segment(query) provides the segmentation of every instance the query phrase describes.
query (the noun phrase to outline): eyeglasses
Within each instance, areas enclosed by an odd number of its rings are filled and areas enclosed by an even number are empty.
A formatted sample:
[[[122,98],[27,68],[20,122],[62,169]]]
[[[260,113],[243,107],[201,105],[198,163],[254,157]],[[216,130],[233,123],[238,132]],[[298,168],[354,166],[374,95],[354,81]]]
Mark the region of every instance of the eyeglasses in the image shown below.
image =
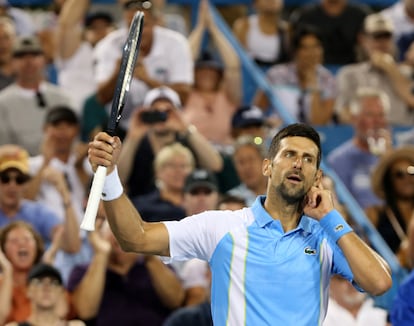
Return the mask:
[[[196,188],[194,189],[193,189],[189,192],[192,196],[203,195],[209,195],[213,193],[213,190],[209,188]]]
[[[15,181],[16,184],[21,185],[28,181],[29,178],[26,176],[22,174],[16,176],[12,176],[9,174],[2,174],[1,173],[0,178],[1,183],[6,184],[10,183],[11,181]]]
[[[397,179],[404,179],[406,177],[414,177],[414,171],[408,170],[409,169],[405,170],[398,170],[393,173],[392,176]]]

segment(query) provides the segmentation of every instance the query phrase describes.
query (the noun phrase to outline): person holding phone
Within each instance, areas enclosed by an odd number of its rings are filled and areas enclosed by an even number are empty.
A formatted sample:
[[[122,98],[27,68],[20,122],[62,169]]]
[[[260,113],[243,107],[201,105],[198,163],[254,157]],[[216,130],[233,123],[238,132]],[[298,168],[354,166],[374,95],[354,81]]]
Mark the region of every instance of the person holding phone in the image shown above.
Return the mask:
[[[180,99],[178,93],[165,85],[148,91],[143,103],[143,107],[135,110],[131,119],[127,134],[124,140],[124,145],[120,161],[120,176],[123,183],[128,189],[128,194],[131,198],[138,195],[148,194],[156,189],[153,163],[156,155],[165,146],[178,142],[191,150],[196,160],[196,167],[203,168],[216,172],[220,171],[223,165],[221,155],[196,128],[185,121],[182,116]]]
[[[235,211],[208,211],[175,221],[149,223],[144,222],[125,194],[117,173],[117,165],[121,148],[121,139],[100,132],[89,145],[89,158],[94,170],[99,165],[107,166],[108,170],[102,197],[110,226],[123,250],[170,257],[171,261],[197,258],[208,261],[212,272],[211,306],[214,325],[320,325],[326,315],[330,276],[336,274],[343,276],[357,288],[375,296],[385,293],[392,285],[390,268],[384,260],[365,243],[358,236],[334,207],[332,194],[322,186],[320,163],[322,154],[319,133],[309,125],[295,123],[282,128],[273,138],[267,155],[262,164],[262,172],[268,179],[266,194],[258,197],[252,206]]]

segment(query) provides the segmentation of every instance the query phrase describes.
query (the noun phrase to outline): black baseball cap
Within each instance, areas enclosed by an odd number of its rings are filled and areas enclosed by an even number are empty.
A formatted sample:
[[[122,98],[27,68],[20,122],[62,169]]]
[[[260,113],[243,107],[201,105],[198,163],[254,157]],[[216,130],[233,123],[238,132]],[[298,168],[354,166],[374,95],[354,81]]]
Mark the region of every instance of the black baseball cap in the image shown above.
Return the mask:
[[[232,121],[232,128],[242,128],[255,125],[260,126],[265,124],[265,118],[264,114],[262,110],[256,106],[252,105],[245,105],[247,106],[242,106],[238,108],[238,109],[233,116]]]
[[[202,68],[209,68],[214,69],[220,72],[223,72],[224,68],[223,64],[218,60],[209,52],[205,51],[201,55],[195,62],[195,69]]]
[[[30,271],[28,275],[28,282],[30,282],[34,279],[41,279],[47,277],[49,277],[56,280],[62,285],[63,283],[61,273],[56,268],[51,265],[43,263],[38,263],[40,264],[35,265]]]
[[[45,124],[56,124],[63,121],[72,124],[79,124],[79,120],[76,114],[71,108],[64,106],[58,106],[49,110],[46,116],[45,120]]]
[[[197,169],[192,172],[186,179],[184,189],[185,192],[190,192],[195,189],[204,187],[210,189],[214,191],[218,191],[218,182],[214,174],[207,170],[201,169]]]

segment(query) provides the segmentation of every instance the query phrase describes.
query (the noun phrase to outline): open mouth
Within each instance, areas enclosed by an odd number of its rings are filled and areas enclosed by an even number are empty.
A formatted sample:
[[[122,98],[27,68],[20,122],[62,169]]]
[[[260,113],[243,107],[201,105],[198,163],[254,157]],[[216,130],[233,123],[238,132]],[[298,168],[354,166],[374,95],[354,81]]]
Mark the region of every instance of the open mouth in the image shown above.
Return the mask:
[[[287,180],[288,180],[294,183],[298,183],[302,182],[302,177],[298,174],[291,174],[287,176]]]
[[[30,255],[29,254],[28,250],[24,249],[19,249],[17,253],[19,258],[26,258]]]

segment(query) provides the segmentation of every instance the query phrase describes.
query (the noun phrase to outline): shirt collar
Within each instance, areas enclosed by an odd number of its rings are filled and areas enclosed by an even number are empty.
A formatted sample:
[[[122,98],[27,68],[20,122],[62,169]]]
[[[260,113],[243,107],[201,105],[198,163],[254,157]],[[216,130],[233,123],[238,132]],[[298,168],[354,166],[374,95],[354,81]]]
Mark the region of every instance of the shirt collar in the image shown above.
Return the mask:
[[[275,221],[278,221],[280,225],[280,221],[273,219],[270,215],[265,209],[263,205],[266,198],[266,196],[258,196],[253,204],[251,208],[258,226],[262,228]],[[303,214],[298,225],[295,229],[288,233],[299,230],[303,230],[306,233],[311,233],[312,229],[311,224],[311,218]]]

